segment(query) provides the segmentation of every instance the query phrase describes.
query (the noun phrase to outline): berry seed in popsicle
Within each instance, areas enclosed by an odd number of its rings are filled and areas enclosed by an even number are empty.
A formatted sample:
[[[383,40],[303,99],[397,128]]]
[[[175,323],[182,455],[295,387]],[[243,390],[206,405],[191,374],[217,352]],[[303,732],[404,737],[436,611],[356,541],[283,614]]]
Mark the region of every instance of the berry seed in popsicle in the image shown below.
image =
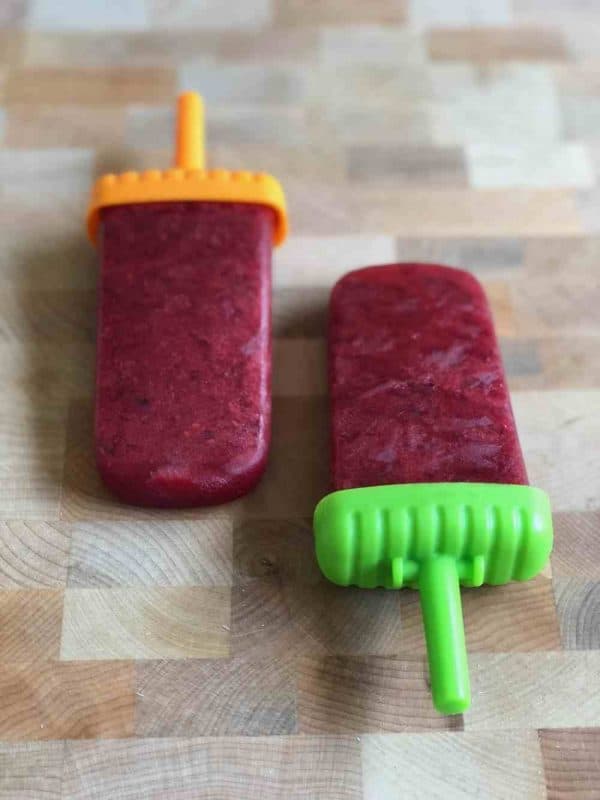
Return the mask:
[[[273,245],[282,242],[286,233],[285,199],[279,183],[267,174],[204,169],[202,102],[197,94],[187,93],[179,98],[175,168],[100,177],[94,188],[88,216],[89,237],[98,244],[101,258],[98,309],[95,430],[97,464],[104,482],[123,502],[161,507],[199,506],[229,501],[248,492],[259,481],[266,464],[270,435],[271,403],[271,254]]]
[[[445,714],[461,713],[470,706],[470,690],[459,584],[470,587],[531,579],[543,568],[552,547],[552,522],[548,498],[541,490],[529,486],[489,307],[481,286],[469,273],[441,266],[424,264],[399,264],[359,269],[343,277],[333,289],[330,305],[329,338],[329,383],[331,418],[331,465],[333,492],[319,502],[314,517],[317,558],[322,571],[333,583],[364,587],[415,588],[420,591],[434,705]]]

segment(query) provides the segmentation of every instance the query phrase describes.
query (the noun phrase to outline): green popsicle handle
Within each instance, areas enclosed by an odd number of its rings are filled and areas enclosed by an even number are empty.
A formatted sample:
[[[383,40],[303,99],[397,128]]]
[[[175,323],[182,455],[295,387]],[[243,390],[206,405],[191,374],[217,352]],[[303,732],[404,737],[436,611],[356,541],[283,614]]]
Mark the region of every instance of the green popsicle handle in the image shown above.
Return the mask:
[[[323,498],[315,509],[314,524],[317,560],[324,575],[337,585],[397,589],[406,586],[420,590],[434,703],[438,710],[447,714],[460,713],[469,707],[470,693],[459,584],[472,587],[528,580],[538,574],[548,560],[553,541],[552,520],[549,498],[540,490],[531,486],[464,483],[440,483],[373,486],[335,491]]]
[[[421,566],[418,582],[428,656],[433,701],[437,710],[445,714],[460,714],[470,706],[470,687],[458,572],[455,558],[447,555],[439,555],[424,562]]]

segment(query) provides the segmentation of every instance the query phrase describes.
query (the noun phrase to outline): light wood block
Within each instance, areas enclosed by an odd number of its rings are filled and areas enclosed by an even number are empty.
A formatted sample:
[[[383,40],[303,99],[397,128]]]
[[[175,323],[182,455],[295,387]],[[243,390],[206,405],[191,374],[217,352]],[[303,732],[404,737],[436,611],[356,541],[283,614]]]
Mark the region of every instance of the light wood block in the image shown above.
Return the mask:
[[[61,795],[64,742],[46,742],[0,743],[0,799],[5,800],[35,800],[42,797],[52,800],[61,800]]]
[[[154,522],[93,522],[74,525],[70,556],[68,587],[163,587],[190,586],[225,587],[232,584],[232,538],[231,523],[225,520],[171,521],[158,519]]]
[[[134,800],[141,792],[153,799],[170,795],[182,800],[212,800],[217,797],[232,800],[242,794],[248,800],[279,800],[283,794],[338,800],[361,800],[360,749],[354,737],[309,736],[297,737],[232,737],[216,739],[155,739],[115,742],[67,742],[63,790],[71,800],[94,800],[108,796],[126,800]]]
[[[507,732],[468,732],[376,735],[371,733],[361,737],[363,765],[363,800],[396,800],[399,788],[408,796],[418,797],[426,789],[429,798],[475,798],[483,796],[507,800],[517,797],[546,800],[546,793],[540,748],[536,731],[511,731]]]
[[[71,539],[71,532],[68,526],[40,521],[0,521],[0,586],[4,589],[41,588],[63,587],[66,583]]]
[[[470,666],[473,702],[471,708],[464,716],[465,730],[508,730],[519,728],[598,726],[600,722],[600,691],[599,686],[600,652],[552,652],[520,654],[474,654],[470,659]]]
[[[229,654],[230,625],[229,588],[203,587],[147,587],[122,589],[67,589],[65,596],[60,658],[66,661],[169,658],[200,658],[225,657]]]

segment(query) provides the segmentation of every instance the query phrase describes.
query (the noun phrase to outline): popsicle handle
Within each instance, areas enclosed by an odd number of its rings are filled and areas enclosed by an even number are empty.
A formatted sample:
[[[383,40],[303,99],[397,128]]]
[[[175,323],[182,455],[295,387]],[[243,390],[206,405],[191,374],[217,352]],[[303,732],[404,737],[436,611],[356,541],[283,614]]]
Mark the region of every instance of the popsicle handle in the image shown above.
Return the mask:
[[[459,714],[470,706],[470,687],[457,562],[453,556],[437,555],[421,563],[418,581],[430,672],[431,686],[434,704],[439,711],[446,714]]]
[[[177,108],[176,141],[175,166],[184,169],[205,169],[204,123],[204,110],[201,96],[194,92],[185,92],[179,96]]]

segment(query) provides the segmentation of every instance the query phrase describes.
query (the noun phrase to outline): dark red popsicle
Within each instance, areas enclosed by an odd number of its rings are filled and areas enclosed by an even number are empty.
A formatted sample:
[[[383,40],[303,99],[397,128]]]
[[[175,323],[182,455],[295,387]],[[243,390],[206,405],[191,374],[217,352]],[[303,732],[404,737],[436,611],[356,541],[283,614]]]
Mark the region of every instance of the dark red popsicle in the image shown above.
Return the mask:
[[[332,442],[332,480],[335,489],[391,484],[462,482],[527,484],[527,476],[514,421],[505,376],[488,303],[479,282],[467,272],[430,264],[398,264],[359,269],[343,277],[333,289],[330,306],[329,355]]]
[[[175,202],[116,206],[101,210],[101,243],[102,263],[99,297],[96,409],[96,449],[98,466],[105,483],[120,497],[130,503],[159,506],[186,506],[229,501],[253,488],[265,468],[269,444],[271,355],[270,328],[271,258],[274,218],[271,208],[238,203]]]
[[[176,169],[104,176],[96,183],[88,216],[90,235],[99,246],[101,260],[98,311],[95,434],[97,467],[106,485],[124,502],[155,507],[199,506],[227,502],[246,493],[257,483],[266,465],[270,436],[271,400],[271,248],[285,237],[285,203],[279,182],[267,174],[203,169],[202,108],[199,96],[189,92],[179,98]]]

